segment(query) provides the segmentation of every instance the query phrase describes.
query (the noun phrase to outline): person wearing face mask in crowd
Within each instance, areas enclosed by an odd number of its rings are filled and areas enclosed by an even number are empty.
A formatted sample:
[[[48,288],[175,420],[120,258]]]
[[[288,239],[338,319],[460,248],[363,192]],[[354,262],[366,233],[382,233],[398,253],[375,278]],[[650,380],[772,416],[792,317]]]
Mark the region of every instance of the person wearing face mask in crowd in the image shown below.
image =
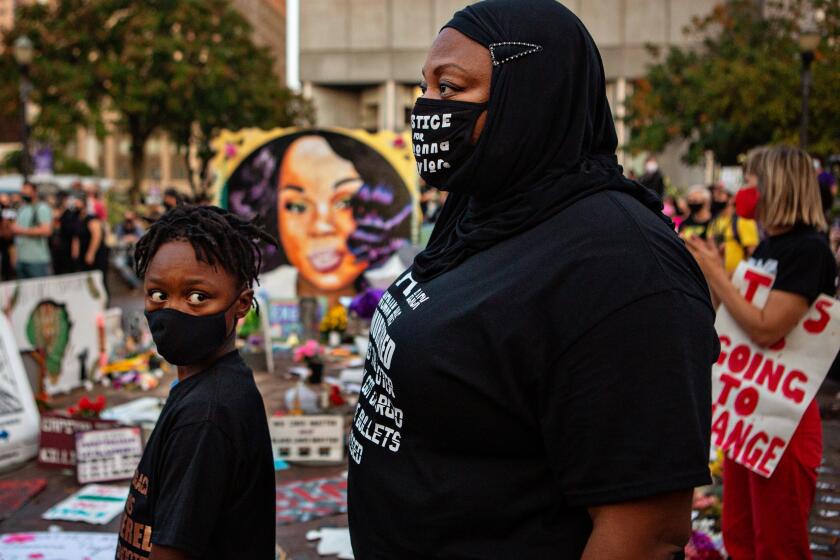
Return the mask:
[[[707,238],[712,239],[723,253],[725,270],[731,275],[735,270],[740,262],[749,258],[759,243],[760,239],[757,223],[753,220],[739,217],[735,210],[735,198],[720,186],[713,195],[713,212],[717,209],[717,214],[709,225]]]
[[[682,238],[688,238],[695,236],[706,238],[709,225],[712,219],[711,206],[711,195],[708,189],[702,185],[695,185],[689,189],[686,199],[689,215],[680,225],[678,230]]]
[[[639,180],[640,183],[647,188],[655,192],[660,198],[664,198],[665,187],[664,180],[661,173],[657,160],[652,156],[647,159],[645,166],[645,171]]]
[[[68,274],[79,270],[78,263],[72,256],[73,248],[73,241],[78,232],[81,220],[80,209],[84,204],[83,194],[78,193],[72,193],[65,197],[58,209],[58,215],[54,225],[55,230],[54,235],[53,265],[55,274]]]
[[[732,282],[713,243],[695,236],[686,242],[701,268],[715,297],[756,345],[763,347],[775,346],[805,317],[814,301],[822,294],[832,295],[836,288],[837,269],[824,233],[827,226],[822,210],[819,191],[810,156],[801,150],[787,145],[753,150],[747,156],[746,172],[748,183],[757,185],[759,196],[755,214],[767,236],[758,246],[749,260],[749,264],[775,276],[769,296],[763,308],[756,307],[743,296]],[[752,558],[765,560],[811,559],[808,535],[808,520],[815,493],[818,467],[822,457],[822,428],[817,401],[812,399],[771,477],[766,478],[729,459],[725,458],[722,530],[726,549],[733,559]]]
[[[216,207],[180,205],[162,216],[138,242],[135,255],[137,276],[144,280],[145,313],[158,353],[177,368],[177,383],[171,390],[134,475],[120,526],[116,558],[175,560],[190,559],[238,560],[275,558],[275,484],[271,444],[265,408],[252,374],[235,348],[235,325],[254,307],[254,287],[261,265],[260,241],[276,246],[278,242],[251,222]]]
[[[26,182],[21,189],[21,196],[23,203],[17,212],[16,222],[12,227],[12,232],[15,236],[16,266],[16,275],[18,279],[34,278],[47,276],[51,274],[51,258],[48,240],[52,233],[52,211],[46,203],[39,200],[38,189],[33,183]]]
[[[730,198],[730,194],[722,184],[713,184],[708,187],[711,197],[710,211],[713,219],[717,217],[726,208]]]
[[[383,296],[373,318],[363,386],[349,438],[349,526],[356,559],[492,558],[670,560],[681,555],[689,536],[693,487],[707,484],[711,404],[711,366],[719,354],[713,310],[703,275],[664,215],[658,195],[625,178],[616,158],[617,138],[606,94],[604,72],[598,49],[580,19],[553,0],[489,0],[460,10],[435,38],[423,68],[423,96],[416,101],[410,120],[419,175],[430,185],[449,193],[428,245]]]
[[[117,225],[115,229],[117,244],[114,248],[112,261],[119,275],[134,289],[141,287],[141,283],[134,272],[133,267],[133,254],[136,242],[143,236],[144,231],[140,224],[137,214],[131,210],[127,210],[124,214],[124,220]]]

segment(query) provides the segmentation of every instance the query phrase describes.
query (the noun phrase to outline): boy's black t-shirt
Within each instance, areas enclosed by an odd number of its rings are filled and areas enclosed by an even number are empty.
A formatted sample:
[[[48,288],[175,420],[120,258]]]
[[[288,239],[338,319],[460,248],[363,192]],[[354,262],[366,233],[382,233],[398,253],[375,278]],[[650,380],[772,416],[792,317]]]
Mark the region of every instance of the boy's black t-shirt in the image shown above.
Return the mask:
[[[587,507],[626,501],[707,484],[711,401],[711,366],[720,353],[707,285],[696,263],[674,231],[631,196],[605,191],[581,200],[539,226],[472,256],[455,269],[424,283],[415,282],[408,271],[384,295],[373,318],[364,381],[349,440],[349,522],[354,551],[358,559],[502,558],[533,559],[581,557],[592,529]]]
[[[153,544],[171,547],[185,552],[192,558],[233,559],[273,559],[275,554],[275,485],[271,445],[264,405],[251,371],[235,351],[226,355],[208,369],[184,380],[173,388],[147,444],[131,485],[120,527],[116,559],[121,560],[148,558]]]
[[[836,263],[834,259],[826,236],[811,226],[800,224],[787,233],[767,238],[760,243],[749,260],[750,264],[776,276],[772,289],[798,294],[805,297],[811,305],[821,293],[835,296],[837,274]]]

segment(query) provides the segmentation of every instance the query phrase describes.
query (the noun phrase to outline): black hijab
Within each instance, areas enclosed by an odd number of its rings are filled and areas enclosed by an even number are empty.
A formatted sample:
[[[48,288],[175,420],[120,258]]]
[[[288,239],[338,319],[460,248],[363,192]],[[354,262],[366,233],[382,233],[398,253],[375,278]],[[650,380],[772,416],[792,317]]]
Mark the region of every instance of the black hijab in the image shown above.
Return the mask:
[[[554,0],[485,0],[458,11],[445,27],[452,27],[490,50],[494,63],[486,124],[471,156],[450,178],[451,191],[426,249],[414,259],[413,278],[425,282],[458,266],[465,259],[500,242],[540,224],[582,198],[607,189],[630,193],[666,221],[659,198],[637,183],[624,178],[616,157],[617,138],[606,94],[603,65],[598,50],[584,25],[572,12]]]

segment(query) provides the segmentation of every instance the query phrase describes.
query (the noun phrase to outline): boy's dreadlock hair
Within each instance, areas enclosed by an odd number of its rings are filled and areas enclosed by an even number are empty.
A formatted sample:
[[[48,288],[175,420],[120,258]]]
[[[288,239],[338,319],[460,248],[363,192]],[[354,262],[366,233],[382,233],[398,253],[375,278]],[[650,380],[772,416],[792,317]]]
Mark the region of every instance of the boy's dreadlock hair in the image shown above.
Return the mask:
[[[155,222],[137,243],[135,251],[135,268],[138,278],[143,278],[152,259],[163,244],[173,241],[185,241],[190,243],[195,251],[197,259],[213,266],[219,265],[236,277],[241,285],[252,288],[258,277],[262,264],[262,257],[259,242],[278,245],[278,241],[253,222],[214,206],[180,205],[167,212]]]

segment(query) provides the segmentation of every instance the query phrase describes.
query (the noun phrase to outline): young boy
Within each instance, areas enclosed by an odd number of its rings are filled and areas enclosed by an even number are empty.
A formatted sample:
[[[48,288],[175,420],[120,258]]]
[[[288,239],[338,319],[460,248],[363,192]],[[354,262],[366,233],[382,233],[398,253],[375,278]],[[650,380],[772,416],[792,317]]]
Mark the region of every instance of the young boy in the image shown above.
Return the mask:
[[[235,325],[253,307],[253,286],[262,263],[257,241],[277,242],[253,224],[218,208],[179,206],[166,213],[138,242],[135,255],[137,276],[144,281],[146,316],[159,353],[177,367],[178,383],[172,389],[133,478],[120,527],[117,560],[206,558],[221,559],[270,559],[275,555],[275,491],[272,453],[264,405],[251,373],[235,349]]]

